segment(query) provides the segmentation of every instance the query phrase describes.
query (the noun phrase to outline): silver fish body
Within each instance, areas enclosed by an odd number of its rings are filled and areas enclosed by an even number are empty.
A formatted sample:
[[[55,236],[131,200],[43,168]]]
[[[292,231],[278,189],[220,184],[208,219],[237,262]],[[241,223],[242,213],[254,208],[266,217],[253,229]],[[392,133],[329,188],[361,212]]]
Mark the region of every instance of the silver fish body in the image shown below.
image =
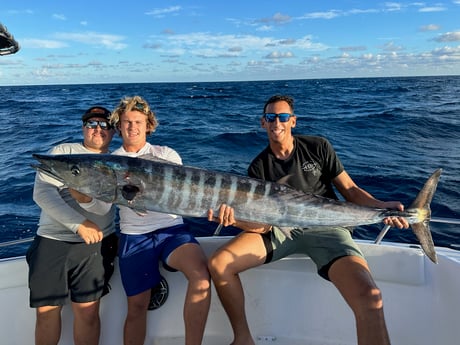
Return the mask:
[[[314,226],[355,226],[378,223],[388,216],[404,216],[414,229],[414,224],[423,224],[427,228],[430,215],[429,204],[434,193],[441,171],[437,170],[428,181],[419,196],[423,194],[422,204],[402,212],[394,210],[382,209],[359,206],[348,202],[339,201],[301,192],[284,185],[237,175],[178,165],[163,161],[112,155],[90,154],[60,155],[40,155],[33,155],[41,164],[34,167],[38,170],[62,181],[68,186],[97,199],[129,207],[141,213],[147,210],[196,217],[205,217],[209,209],[217,210],[221,204],[227,204],[233,207],[238,219],[243,220],[275,225],[282,228],[306,228]],[[423,230],[424,241],[428,247],[433,246],[429,227],[427,232]]]

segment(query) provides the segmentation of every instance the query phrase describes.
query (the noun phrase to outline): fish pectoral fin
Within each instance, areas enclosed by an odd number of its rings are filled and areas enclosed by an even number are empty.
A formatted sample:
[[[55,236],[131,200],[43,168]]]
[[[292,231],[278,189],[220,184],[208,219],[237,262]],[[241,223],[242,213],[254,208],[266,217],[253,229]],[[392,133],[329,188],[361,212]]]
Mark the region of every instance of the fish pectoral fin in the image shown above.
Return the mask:
[[[290,233],[292,238],[295,239],[297,237],[298,237],[303,234],[305,230],[301,228],[291,228],[291,229]]]
[[[128,207],[132,209],[136,214],[140,216],[144,216],[147,215],[148,212],[146,207],[145,207],[143,202],[138,199],[136,200],[128,201]]]
[[[300,235],[303,231],[302,229],[291,227],[278,227],[284,235],[288,238],[292,240],[296,237]]]
[[[147,215],[147,210],[143,209],[145,210],[137,209],[133,209],[134,212],[139,216],[143,217]]]

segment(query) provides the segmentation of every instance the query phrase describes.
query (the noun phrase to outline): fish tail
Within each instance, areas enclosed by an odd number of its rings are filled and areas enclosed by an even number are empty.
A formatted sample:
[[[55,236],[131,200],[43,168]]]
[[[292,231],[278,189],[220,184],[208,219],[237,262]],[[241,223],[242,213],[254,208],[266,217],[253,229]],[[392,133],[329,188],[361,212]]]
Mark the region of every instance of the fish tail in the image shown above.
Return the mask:
[[[429,224],[431,213],[430,204],[437,187],[438,182],[443,169],[437,169],[428,179],[414,201],[410,206],[409,209],[416,209],[418,216],[418,222],[413,223],[411,226],[414,233],[420,243],[422,249],[432,262],[437,263],[437,257],[433,241]]]

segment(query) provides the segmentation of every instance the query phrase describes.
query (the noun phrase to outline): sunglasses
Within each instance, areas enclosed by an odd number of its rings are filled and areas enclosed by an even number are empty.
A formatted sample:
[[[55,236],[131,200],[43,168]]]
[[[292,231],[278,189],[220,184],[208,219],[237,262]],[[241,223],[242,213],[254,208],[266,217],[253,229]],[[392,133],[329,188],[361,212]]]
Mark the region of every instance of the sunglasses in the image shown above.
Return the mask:
[[[139,111],[144,113],[145,112],[145,108],[146,108],[144,104],[139,102],[136,102],[134,106],[132,107],[135,109]]]
[[[91,129],[96,129],[98,125],[99,125],[102,130],[109,130],[113,128],[111,124],[107,121],[103,121],[89,120],[90,121],[86,121],[84,124],[85,127]]]
[[[277,114],[273,113],[265,113],[264,115],[264,119],[268,122],[274,122],[277,117],[278,117],[279,121],[282,122],[287,122],[290,118],[292,115],[288,113],[281,113]]]

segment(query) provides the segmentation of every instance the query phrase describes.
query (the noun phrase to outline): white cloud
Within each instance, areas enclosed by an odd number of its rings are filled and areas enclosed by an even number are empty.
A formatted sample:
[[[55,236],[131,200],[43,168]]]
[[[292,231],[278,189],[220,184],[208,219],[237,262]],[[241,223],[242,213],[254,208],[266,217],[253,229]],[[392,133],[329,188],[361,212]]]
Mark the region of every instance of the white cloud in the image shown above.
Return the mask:
[[[33,73],[35,76],[40,78],[43,77],[48,77],[52,76],[52,74],[49,70],[48,68],[41,68],[43,69],[35,70]]]
[[[453,42],[460,41],[460,31],[456,31],[458,32],[448,32],[444,34],[442,34],[435,38],[434,41],[439,42]]]
[[[61,40],[73,41],[89,45],[100,45],[113,50],[120,50],[126,48],[127,44],[120,42],[126,39],[122,36],[106,34],[97,33],[93,32],[86,32],[82,33],[58,33],[54,35]]]
[[[363,54],[362,56],[364,60],[372,60],[374,57],[374,55],[370,53],[368,54]]]
[[[233,52],[239,52],[243,51],[243,48],[238,46],[238,47],[236,46],[234,47],[230,47],[228,50],[228,51]]]
[[[350,15],[359,14],[376,13],[380,11],[376,9],[351,9],[351,10],[344,12],[347,14],[352,14]]]
[[[400,51],[404,49],[402,46],[398,46],[393,43],[395,42],[386,42],[382,48],[385,51],[391,52]]]
[[[312,42],[311,36],[306,36],[296,39],[289,38],[281,39],[270,37],[263,37],[251,35],[234,35],[216,34],[201,32],[195,32],[197,33],[170,35],[170,36],[159,35],[151,37],[152,43],[144,46],[147,48],[154,48],[164,54],[169,56],[174,53],[175,57],[179,53],[200,57],[227,57],[231,56],[235,57],[245,55],[261,56],[265,51],[265,56],[269,56],[274,49],[272,48],[289,47],[290,52],[286,53],[278,53],[280,57],[293,57],[296,50],[301,51],[318,51],[328,49],[325,45]]]
[[[449,58],[457,60],[460,60],[460,46],[455,47],[451,47],[447,46],[445,47],[436,49],[431,53],[435,56],[445,59]]]
[[[280,59],[291,58],[295,56],[291,53],[293,52],[281,52],[275,51],[265,56],[265,58],[270,59],[276,59],[276,60]]]
[[[282,45],[292,45],[296,43],[296,40],[291,38],[287,39],[283,39],[279,41],[279,44]]]
[[[65,42],[53,40],[33,39],[26,39],[28,38],[21,40],[21,45],[23,49],[26,48],[50,49],[55,49],[64,48],[68,46]]]
[[[436,31],[440,29],[440,26],[435,24],[431,24],[427,25],[420,27],[420,31]]]
[[[351,52],[362,51],[368,49],[364,46],[348,46],[344,47],[340,47],[339,49],[344,52]]]
[[[280,24],[284,24],[291,21],[291,17],[288,15],[283,14],[278,12],[279,13],[275,13],[272,17],[264,18],[258,20],[255,22],[269,23]]]
[[[257,27],[257,31],[265,32],[269,31],[273,31],[273,27],[269,25],[264,25]]]
[[[67,20],[66,16],[62,14],[53,14],[52,16],[53,18],[58,20],[65,21]]]
[[[337,10],[329,10],[331,11],[319,12],[314,12],[308,13],[302,16],[301,19],[330,19],[338,17],[343,13]]]
[[[431,7],[423,7],[419,9],[419,12],[439,12],[446,11],[447,9],[446,7],[442,6],[433,6]]]
[[[298,19],[327,19],[327,20],[345,16],[356,15],[371,13],[376,13],[381,12],[377,9],[358,9],[354,8],[356,9],[345,10],[347,11],[331,9],[333,10],[331,10],[318,12],[313,12],[307,13],[299,17]]]
[[[182,9],[181,6],[172,6],[165,8],[161,8],[152,10],[145,13],[146,15],[150,15],[159,18],[163,17],[167,14],[173,14],[178,12]]]
[[[392,12],[395,11],[401,11],[403,9],[403,5],[401,3],[395,2],[387,2],[383,5],[385,5],[386,11]]]
[[[247,65],[253,67],[259,67],[263,66],[262,67],[266,65],[263,61],[253,60],[249,60],[251,61],[248,61]]]
[[[215,49],[223,49],[227,50],[235,46],[254,49],[259,49],[264,47],[268,43],[272,42],[272,38],[265,38],[249,35],[227,35],[196,32],[198,33],[182,34],[164,37],[157,37],[158,41],[163,42],[165,46],[178,48],[179,47],[188,49],[191,51],[204,48]]]

